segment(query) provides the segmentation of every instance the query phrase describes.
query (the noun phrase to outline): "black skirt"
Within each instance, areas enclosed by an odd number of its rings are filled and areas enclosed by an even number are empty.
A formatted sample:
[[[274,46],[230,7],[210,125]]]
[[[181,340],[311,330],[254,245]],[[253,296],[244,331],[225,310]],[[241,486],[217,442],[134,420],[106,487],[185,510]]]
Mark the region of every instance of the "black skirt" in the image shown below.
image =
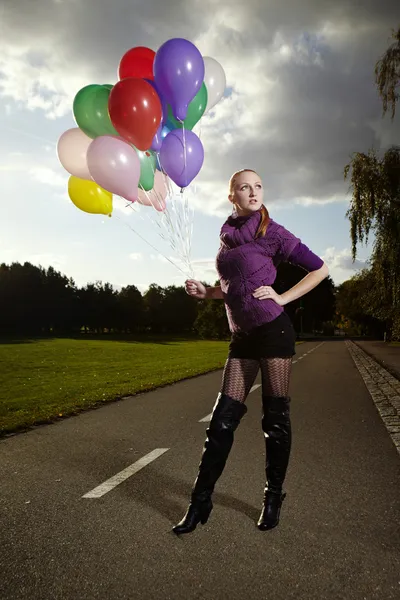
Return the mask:
[[[241,332],[233,333],[230,341],[228,358],[238,358],[259,360],[262,358],[290,358],[296,354],[295,349],[296,333],[289,317],[286,312],[284,312],[271,322],[266,323],[247,332]]]

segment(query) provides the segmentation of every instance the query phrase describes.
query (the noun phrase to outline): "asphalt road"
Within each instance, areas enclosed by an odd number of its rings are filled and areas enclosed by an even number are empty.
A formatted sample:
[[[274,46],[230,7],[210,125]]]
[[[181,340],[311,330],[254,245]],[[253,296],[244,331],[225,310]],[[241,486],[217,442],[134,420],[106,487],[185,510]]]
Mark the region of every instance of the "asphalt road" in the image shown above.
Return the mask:
[[[247,398],[248,412],[239,427],[229,461],[214,493],[214,509],[207,524],[179,538],[170,529],[184,514],[202,450],[207,424],[204,420],[211,411],[220,385],[220,371],[99,408],[50,426],[44,426],[0,442],[1,503],[0,564],[0,596],[2,600],[159,599],[224,599],[387,600],[400,598],[400,515],[399,456],[344,341],[332,342],[307,342],[299,345],[291,383],[293,447],[286,483],[287,497],[283,506],[279,528],[262,533],[255,526],[261,506],[264,480],[264,442],[260,424],[261,406],[260,387]]]

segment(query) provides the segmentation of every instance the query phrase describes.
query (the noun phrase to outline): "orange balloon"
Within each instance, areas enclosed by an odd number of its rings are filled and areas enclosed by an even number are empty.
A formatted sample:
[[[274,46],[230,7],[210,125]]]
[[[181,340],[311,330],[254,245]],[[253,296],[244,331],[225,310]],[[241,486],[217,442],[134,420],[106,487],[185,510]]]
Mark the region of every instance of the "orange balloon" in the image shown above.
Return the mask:
[[[116,83],[110,93],[108,106],[110,118],[114,127],[121,136],[126,140],[132,143],[137,148],[143,151],[148,149],[151,145],[155,134],[161,122],[162,116],[162,106],[158,95],[154,88],[145,80],[136,78],[126,78]]]

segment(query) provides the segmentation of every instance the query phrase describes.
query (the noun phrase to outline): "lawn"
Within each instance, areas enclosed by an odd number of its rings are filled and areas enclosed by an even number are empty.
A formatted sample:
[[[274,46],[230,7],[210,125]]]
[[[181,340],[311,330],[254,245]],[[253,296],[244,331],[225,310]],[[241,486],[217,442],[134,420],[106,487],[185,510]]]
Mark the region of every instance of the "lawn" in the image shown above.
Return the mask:
[[[68,339],[56,339],[24,340],[0,343],[0,435],[28,427],[34,424],[47,422],[76,413],[80,410],[98,405],[105,402],[168,384],[222,367],[225,361],[228,349],[228,342],[166,339],[140,340]]]

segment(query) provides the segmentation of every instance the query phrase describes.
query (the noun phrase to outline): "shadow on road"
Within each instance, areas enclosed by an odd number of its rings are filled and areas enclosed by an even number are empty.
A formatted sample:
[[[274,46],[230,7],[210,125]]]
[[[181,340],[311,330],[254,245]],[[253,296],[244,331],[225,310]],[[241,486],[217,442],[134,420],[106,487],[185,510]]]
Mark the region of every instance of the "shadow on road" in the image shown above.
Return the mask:
[[[132,480],[111,493],[123,494],[129,500],[133,500],[156,511],[171,523],[171,527],[181,520],[190,501],[192,486],[174,477],[168,476],[148,465],[142,479],[138,473]],[[216,491],[213,495],[214,511],[217,506],[222,506],[244,514],[256,523],[260,513],[262,501],[262,489],[260,495],[260,505],[256,507],[234,497]],[[144,495],[144,488],[151,485],[151,493]],[[193,475],[195,479],[196,471],[195,467]]]

